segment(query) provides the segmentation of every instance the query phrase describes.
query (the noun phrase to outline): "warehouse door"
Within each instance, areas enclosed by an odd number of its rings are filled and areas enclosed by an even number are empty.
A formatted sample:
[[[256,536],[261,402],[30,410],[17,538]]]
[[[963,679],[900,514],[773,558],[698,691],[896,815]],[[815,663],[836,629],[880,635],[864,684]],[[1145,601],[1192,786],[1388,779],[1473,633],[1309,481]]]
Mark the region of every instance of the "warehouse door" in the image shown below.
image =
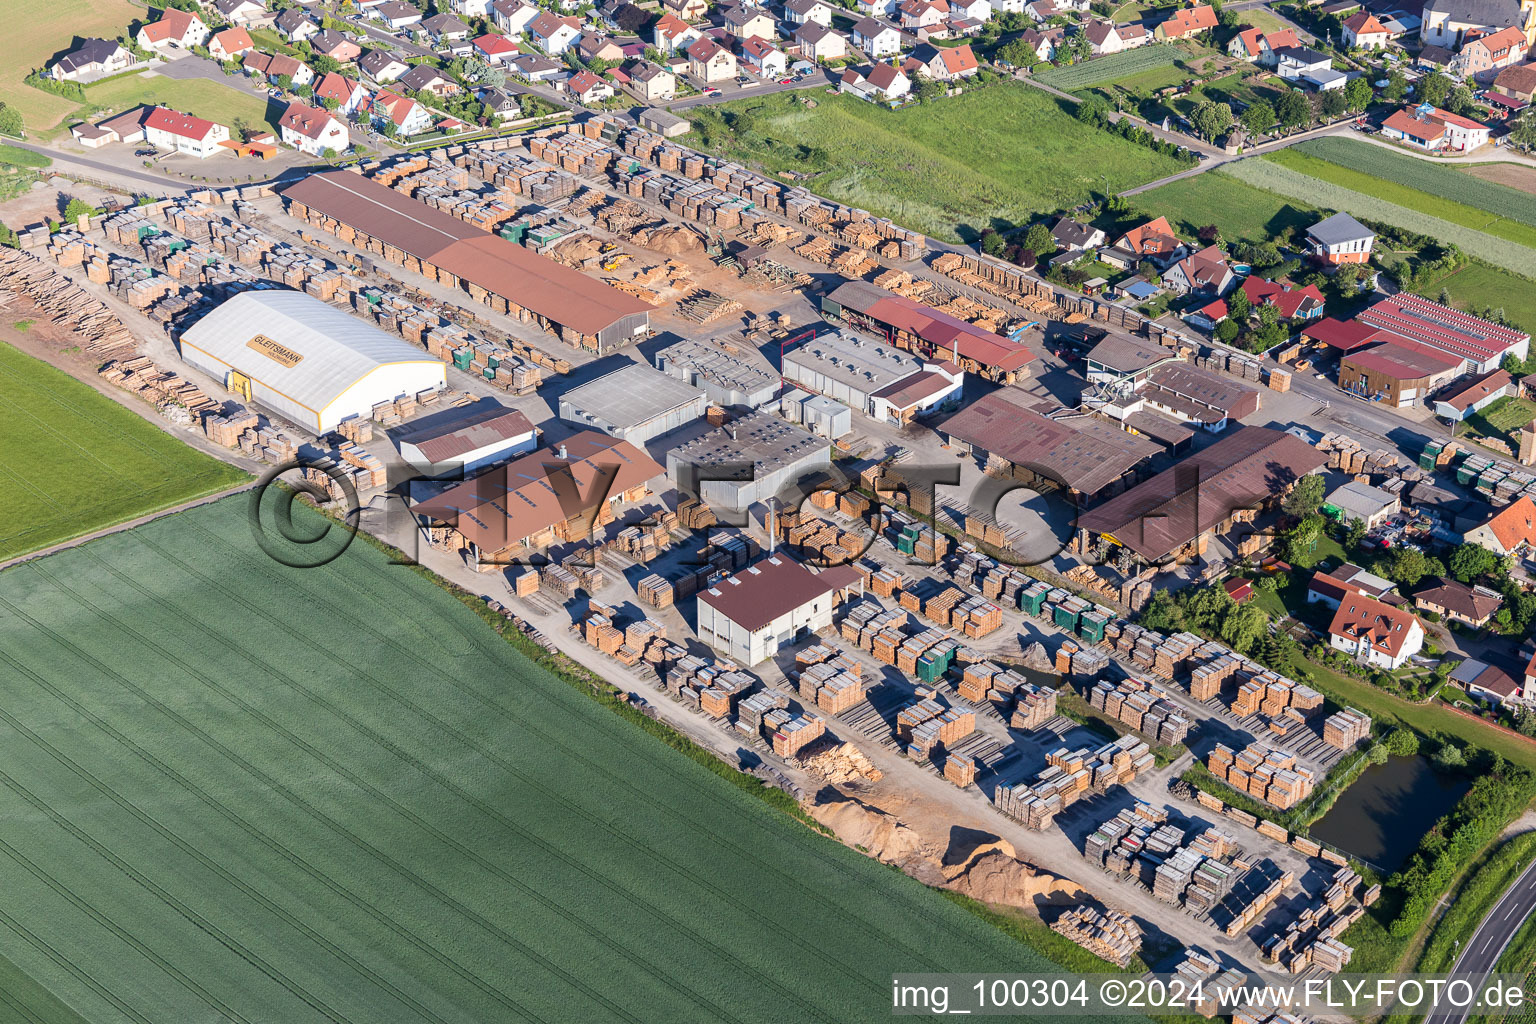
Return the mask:
[[[226,386],[228,391],[241,397],[245,401],[249,403],[252,399],[252,389],[250,379],[238,371],[230,370],[227,376]]]

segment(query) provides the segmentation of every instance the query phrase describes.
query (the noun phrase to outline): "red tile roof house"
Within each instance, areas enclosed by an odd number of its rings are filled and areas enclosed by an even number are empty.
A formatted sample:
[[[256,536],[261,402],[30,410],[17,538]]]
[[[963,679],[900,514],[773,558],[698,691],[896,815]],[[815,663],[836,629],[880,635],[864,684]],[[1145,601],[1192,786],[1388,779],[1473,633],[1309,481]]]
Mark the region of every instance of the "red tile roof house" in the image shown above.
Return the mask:
[[[865,69],[845,68],[840,81],[839,91],[852,94],[869,101],[889,101],[897,99],[910,92],[911,82],[900,69],[886,64],[876,64]]]
[[[152,49],[174,46],[186,49],[206,43],[211,33],[209,28],[199,15],[174,8],[167,8],[161,12],[160,18],[141,27],[136,38],[137,43],[145,48]]]
[[[1171,16],[1156,27],[1155,34],[1159,40],[1178,39],[1215,28],[1220,24],[1215,11],[1210,5],[1201,4],[1178,10]]]
[[[1511,26],[1489,34],[1476,36],[1465,41],[1452,65],[1452,70],[1481,84],[1492,83],[1504,68],[1519,64],[1525,57],[1528,47],[1526,37],[1520,28]]]
[[[254,49],[254,44],[247,30],[243,28],[230,28],[213,35],[208,44],[209,55],[219,62],[229,62],[239,55]]]
[[[158,106],[142,121],[146,141],[157,148],[170,150],[203,160],[225,150],[220,144],[229,140],[229,130],[226,126]]]
[[[787,59],[784,53],[766,39],[754,36],[746,40],[741,46],[741,63],[755,74],[765,77],[783,75],[787,68]]]
[[[1498,555],[1513,555],[1536,547],[1536,503],[1528,496],[1523,496],[1498,512],[1486,523],[1467,532],[1464,537],[1465,542],[1479,544]]]
[[[565,84],[566,89],[572,96],[585,105],[595,104],[613,96],[614,90],[611,84],[589,70],[582,70],[572,75]]]
[[[313,97],[318,103],[326,99],[332,99],[337,103],[336,111],[338,115],[344,117],[361,108],[369,99],[369,92],[358,82],[349,79],[338,73],[328,73],[322,77],[313,89]]]
[[[1114,241],[1112,245],[1100,251],[1101,260],[1119,269],[1134,269],[1141,260],[1148,260],[1160,269],[1165,269],[1188,254],[1188,249],[1177,237],[1166,217],[1159,217],[1127,232]]]
[[[1247,28],[1238,32],[1229,42],[1227,49],[1228,55],[1254,61],[1263,66],[1272,67],[1278,63],[1277,51],[1285,47],[1299,46],[1299,40],[1291,29],[1267,33],[1255,28]]]
[[[689,72],[696,78],[707,84],[727,80],[734,78],[737,72],[737,62],[735,56],[710,37],[703,37],[692,43],[686,50],[689,61]]]
[[[1477,149],[1489,141],[1491,129],[1477,121],[1424,104],[1418,107],[1397,110],[1383,122],[1383,134],[1387,137],[1427,151],[1447,150],[1461,152]]]
[[[1254,307],[1268,304],[1276,307],[1282,319],[1311,319],[1323,316],[1325,298],[1316,286],[1311,285],[1301,288],[1296,288],[1250,275],[1243,283],[1242,290]]]
[[[1226,254],[1217,245],[1211,245],[1177,262],[1163,274],[1163,284],[1176,294],[1183,295],[1193,294],[1220,297],[1230,291],[1236,284],[1236,276],[1227,260]]]
[[[506,36],[498,34],[487,34],[477,38],[472,42],[478,56],[488,63],[494,65],[502,63],[517,55],[520,51],[516,43]]]
[[[1365,11],[1359,11],[1344,21],[1342,34],[1345,45],[1352,48],[1373,49],[1386,48],[1390,39],[1390,34],[1375,16]]]
[[[954,47],[937,47],[923,64],[925,73],[936,80],[950,82],[973,76],[979,71],[979,63],[970,45],[964,44]],[[922,54],[917,59],[922,60]]]
[[[1464,381],[1456,382],[1435,400],[1433,409],[1436,415],[1453,422],[1460,422],[1501,398],[1513,393],[1513,377],[1504,369],[1496,369]]]
[[[279,121],[280,136],[283,143],[305,153],[315,156],[323,155],[327,149],[338,155],[345,151],[349,144],[349,133],[344,123],[336,116],[324,109],[297,103],[289,104]]]
[[[283,54],[270,55],[257,51],[250,51],[243,57],[242,66],[245,70],[265,76],[271,83],[276,84],[284,77],[289,78],[293,85],[305,85],[314,82],[314,73],[310,67],[294,58]]]
[[[1391,670],[1399,668],[1422,649],[1424,636],[1422,625],[1412,613],[1360,594],[1350,594],[1343,598],[1329,628],[1331,646],[1354,656],[1357,660],[1375,667]]]
[[[381,125],[386,122],[393,124],[398,134],[405,137],[418,134],[432,127],[432,117],[428,108],[412,99],[387,91],[382,91],[375,96],[369,105],[369,111],[373,120]]]

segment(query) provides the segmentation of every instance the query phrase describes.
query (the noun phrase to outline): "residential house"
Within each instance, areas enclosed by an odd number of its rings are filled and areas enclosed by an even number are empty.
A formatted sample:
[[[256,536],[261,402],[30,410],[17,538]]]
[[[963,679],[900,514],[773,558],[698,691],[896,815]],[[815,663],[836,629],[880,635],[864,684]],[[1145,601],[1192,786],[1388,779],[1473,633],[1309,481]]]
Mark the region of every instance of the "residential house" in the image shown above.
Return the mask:
[[[380,84],[386,84],[394,81],[410,70],[411,66],[394,54],[384,50],[371,50],[362,56],[359,62],[360,69],[373,81]]]
[[[1401,495],[1374,487],[1355,479],[1350,479],[1327,494],[1324,500],[1324,507],[1333,509],[1340,523],[1349,524],[1356,522],[1362,523],[1368,531],[1375,529],[1402,511]]]
[[[142,26],[136,36],[136,43],[147,49],[159,49],[171,46],[187,49],[205,44],[211,33],[209,27],[198,14],[174,8],[167,8],[162,11],[159,19]]]
[[[735,56],[710,37],[701,37],[693,42],[687,49],[689,73],[706,84],[730,80],[737,75],[737,62]]]
[[[1375,234],[1346,213],[1341,212],[1324,219],[1308,229],[1307,237],[1311,244],[1311,253],[1315,258],[1332,265],[1339,265],[1351,263],[1365,263],[1369,261]]]
[[[1293,31],[1289,29],[1270,33],[1266,33],[1256,28],[1248,27],[1242,29],[1229,40],[1226,52],[1231,56],[1273,66],[1276,60],[1275,51],[1284,46],[1300,45]]]
[[[1085,251],[1095,248],[1104,244],[1107,238],[1102,230],[1090,224],[1083,223],[1064,216],[1059,218],[1051,227],[1052,238],[1060,248],[1068,252]]]
[[[676,78],[669,70],[649,61],[630,62],[624,68],[629,77],[629,90],[640,99],[650,102],[664,102],[672,100],[676,94]]]
[[[581,19],[573,16],[561,17],[547,11],[541,13],[530,23],[527,33],[530,39],[548,55],[557,56],[574,46],[581,34]]]
[[[868,56],[877,59],[897,54],[901,47],[901,33],[895,26],[870,18],[864,18],[854,25],[851,36],[852,42]]]
[[[358,59],[362,52],[361,47],[342,33],[329,29],[324,29],[310,38],[310,46],[314,53],[324,55],[342,63],[350,63]]]
[[[1390,34],[1373,14],[1365,11],[1358,11],[1343,22],[1342,35],[1346,47],[1366,49],[1381,49],[1389,46]]]
[[[84,40],[81,45],[55,62],[49,70],[52,77],[58,80],[75,81],[88,78],[92,79],[116,73],[131,67],[135,60],[134,55],[117,41],[93,38]]]
[[[749,3],[726,8],[723,12],[723,23],[727,32],[738,40],[744,40],[754,37],[769,39],[776,37],[774,20],[764,8]]]
[[[476,56],[483,61],[492,66],[502,65],[509,61],[521,51],[515,42],[507,36],[499,34],[487,34],[476,38],[473,43]]]
[[[1321,318],[1324,312],[1325,297],[1314,284],[1300,288],[1264,279],[1252,274],[1242,282],[1242,291],[1255,309],[1263,305],[1275,306],[1282,320]]]
[[[1500,94],[1528,104],[1536,100],[1536,65],[1528,64],[1508,67],[1500,71],[1494,80],[1492,88]]]
[[[1518,683],[1500,668],[1472,658],[1464,660],[1449,673],[1448,680],[1461,686],[1468,696],[1496,705],[1507,703],[1522,703],[1526,698],[1526,693]]]
[[[784,75],[787,69],[787,58],[784,52],[762,37],[750,37],[741,46],[741,61],[743,66],[753,73],[762,77],[775,77]]]
[[[614,96],[614,90],[611,84],[599,76],[588,70],[581,70],[572,75],[564,84],[565,89],[571,96],[584,105],[594,105]]]
[[[672,14],[663,14],[652,27],[652,37],[655,47],[664,54],[671,54],[685,48],[702,35],[701,29],[688,24]]]
[[[855,11],[862,18],[886,19],[895,17],[901,0],[857,0]]]
[[[708,6],[707,0],[661,0],[664,12],[672,14],[684,21],[691,22],[697,21],[703,18],[707,12]]]
[[[1304,82],[1321,91],[1343,88],[1348,77],[1332,68],[1332,58],[1328,55],[1304,46],[1285,46],[1276,51],[1276,70],[1280,77],[1290,82]]]
[[[577,56],[585,63],[595,60],[615,62],[622,60],[624,56],[623,50],[612,38],[601,33],[585,33],[577,42],[576,47]]]
[[[1464,538],[1466,542],[1479,544],[1500,556],[1511,555],[1530,550],[1536,543],[1536,504],[1528,494],[1521,497],[1495,514],[1485,523],[1466,533]]]
[[[425,32],[438,44],[467,39],[472,28],[465,22],[451,14],[439,13],[420,21],[420,30]]]
[[[358,82],[350,80],[340,73],[328,73],[320,78],[313,88],[313,97],[318,104],[327,99],[334,100],[337,104],[335,111],[340,117],[346,117],[359,110],[366,104],[369,97],[368,91]]]
[[[1114,241],[1112,245],[1100,252],[1101,259],[1119,269],[1133,269],[1144,259],[1162,270],[1188,255],[1188,248],[1178,239],[1166,218],[1161,216],[1128,231]]]
[[[1119,25],[1107,22],[1093,21],[1078,30],[1087,34],[1094,55],[1108,55],[1148,44],[1154,38],[1142,23],[1130,23]]]
[[[1163,285],[1178,295],[1192,295],[1222,297],[1236,285],[1236,275],[1220,247],[1216,245],[1211,245],[1189,255],[1175,263],[1163,275]]]
[[[564,65],[539,53],[520,54],[508,61],[510,72],[529,82],[544,82],[558,77],[564,69]]]
[[[1470,585],[1450,578],[1438,577],[1433,579],[1413,596],[1415,607],[1422,612],[1433,613],[1448,622],[1459,622],[1477,628],[1485,627],[1504,602],[1501,593],[1486,587]]]
[[[1153,32],[1144,22],[1131,22],[1119,25],[1116,31],[1121,41],[1121,49],[1132,49],[1152,43],[1156,39]]]
[[[515,119],[521,116],[521,106],[515,95],[503,89],[489,88],[478,91],[477,97],[491,112],[493,118],[499,121]]]
[[[847,55],[847,39],[841,34],[828,27],[816,22],[809,22],[797,27],[793,37],[794,42],[798,47],[801,55],[813,61],[824,62],[841,59]]]
[[[258,50],[247,52],[242,62],[243,69],[263,75],[273,84],[281,84],[285,78],[294,86],[311,84],[314,80],[313,70],[306,64],[285,54],[268,55]]]
[[[1463,46],[1452,69],[1463,76],[1485,85],[1496,80],[1501,70],[1521,63],[1525,56],[1528,48],[1524,34],[1517,28],[1511,27],[1486,35],[1479,35],[1469,39]]]
[[[282,11],[276,18],[274,26],[279,33],[290,42],[296,43],[307,39],[321,31],[319,24],[311,18],[305,8],[295,7]]]
[[[1477,121],[1436,108],[1427,103],[1417,107],[1400,109],[1388,117],[1383,123],[1382,134],[1386,137],[1426,151],[1447,151],[1464,152],[1479,148],[1489,141],[1490,129]]]
[[[991,19],[993,12],[993,6],[989,0],[947,0],[952,21],[962,20],[983,24]]]
[[[235,27],[216,33],[210,39],[208,45],[209,54],[213,59],[223,63],[235,60],[239,55],[254,49],[254,44],[247,30],[241,27]]]
[[[214,9],[232,26],[250,26],[270,19],[271,15],[263,5],[255,0],[215,0]]]
[[[427,107],[409,98],[386,90],[377,94],[369,106],[369,111],[374,124],[382,129],[387,125],[393,125],[397,136],[408,137],[428,130],[432,125],[432,115]]]
[[[1350,654],[1365,664],[1390,670],[1399,668],[1422,649],[1424,635],[1422,626],[1411,612],[1362,595],[1352,594],[1343,599],[1329,626],[1330,643],[1333,648]]]
[[[1392,582],[1351,563],[1347,563],[1329,572],[1315,571],[1309,582],[1305,600],[1309,604],[1319,603],[1338,611],[1344,600],[1352,596],[1359,596],[1394,604],[1400,603],[1395,594],[1396,587]]]
[[[392,30],[399,31],[419,25],[423,19],[422,13],[417,9],[403,0],[387,0],[372,10],[372,16],[381,21]]]
[[[932,30],[945,23],[949,17],[949,6],[946,0],[903,0],[898,9],[901,30],[916,34],[921,30]]]
[[[444,98],[460,94],[464,90],[458,81],[436,67],[426,64],[420,64],[413,67],[396,81],[402,88],[415,92],[424,92],[440,98]]]
[[[492,4],[492,21],[500,31],[512,36],[522,35],[542,11],[537,5],[519,0],[495,0]]]
[[[1220,24],[1215,10],[1207,4],[1197,4],[1193,6],[1177,9],[1174,14],[1157,25],[1155,31],[1156,38],[1160,40],[1181,39],[1201,32],[1215,29]]]
[[[339,155],[349,147],[349,134],[345,122],[339,117],[325,109],[292,102],[279,119],[280,138],[283,143],[309,155],[322,156],[327,149]],[[325,78],[336,78],[341,76],[329,75]]]
[[[1508,27],[1517,27],[1525,34],[1528,44],[1536,42],[1536,11],[1529,0],[1424,0],[1419,31],[1421,43],[1442,46],[1454,50],[1459,49],[1469,35],[1476,33],[1492,33]]]
[[[1066,12],[1057,6],[1054,0],[1031,0],[1024,8],[1025,13],[1035,22],[1042,24],[1054,17],[1060,15],[1064,16]]]
[[[910,92],[911,82],[900,69],[888,64],[875,64],[864,68],[849,67],[844,69],[839,87],[841,92],[848,93],[869,101],[882,101],[889,102],[900,98]]]
[[[784,19],[788,24],[796,26],[808,23],[816,23],[827,27],[831,27],[833,12],[831,5],[822,0],[786,0],[784,7]]]
[[[451,6],[455,14],[465,18],[490,17],[491,0],[451,0]]]
[[[1501,368],[1475,375],[1469,379],[1455,382],[1434,400],[1433,410],[1436,415],[1453,422],[1460,422],[1498,400],[1514,393],[1514,380],[1508,372]]]
[[[205,159],[227,150],[219,144],[230,139],[229,130],[226,126],[163,107],[156,107],[142,121],[145,141],[158,149],[169,150],[199,159]]]
[[[1028,28],[1018,37],[1019,41],[1032,49],[1038,60],[1043,61],[1051,60],[1055,53],[1055,44],[1049,35],[1034,28]]]
[[[1457,57],[1456,52],[1440,46],[1426,45],[1420,50],[1415,59],[1415,65],[1426,70],[1439,70],[1449,72]]]
[[[953,47],[936,47],[926,44],[912,55],[921,65],[922,73],[938,81],[953,82],[974,76],[979,71],[979,63],[969,43]]]

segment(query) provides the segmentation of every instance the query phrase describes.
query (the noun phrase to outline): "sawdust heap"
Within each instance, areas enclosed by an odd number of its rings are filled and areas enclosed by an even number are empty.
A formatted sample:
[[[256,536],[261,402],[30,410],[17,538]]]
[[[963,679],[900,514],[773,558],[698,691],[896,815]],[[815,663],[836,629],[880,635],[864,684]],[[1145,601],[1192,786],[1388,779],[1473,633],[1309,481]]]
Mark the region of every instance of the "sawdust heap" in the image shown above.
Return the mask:
[[[697,231],[685,225],[676,224],[663,227],[648,232],[643,242],[636,236],[636,242],[652,250],[674,255],[699,251],[704,248],[703,240]]]
[[[906,868],[908,864],[932,863],[933,859],[917,832],[892,815],[864,802],[824,788],[807,810],[816,820],[830,828],[844,844],[858,848],[880,861]]]
[[[829,745],[816,749],[800,763],[803,767],[823,780],[836,785],[864,782],[877,782],[884,776],[854,744],[845,742],[837,745]]]
[[[1037,641],[1029,645],[1023,653],[1022,662],[1023,667],[1036,671],[1048,673],[1054,673],[1055,669],[1054,661],[1047,652],[1043,644]]]

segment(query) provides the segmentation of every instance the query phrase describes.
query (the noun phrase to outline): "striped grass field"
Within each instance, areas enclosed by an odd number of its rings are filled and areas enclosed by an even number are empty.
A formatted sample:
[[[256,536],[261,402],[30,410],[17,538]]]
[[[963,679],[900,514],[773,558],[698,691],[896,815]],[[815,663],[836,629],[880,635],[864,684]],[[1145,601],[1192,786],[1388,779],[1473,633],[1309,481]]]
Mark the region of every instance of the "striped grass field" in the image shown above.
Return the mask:
[[[922,885],[790,820],[527,660],[454,596],[360,541],[328,566],[298,571],[266,559],[249,535],[246,500],[230,498],[0,573],[0,902],[0,982],[8,962],[35,983],[7,993],[45,1023],[202,1021],[481,1024],[488,1022],[886,1022],[895,971],[1051,971],[1046,959]]]

